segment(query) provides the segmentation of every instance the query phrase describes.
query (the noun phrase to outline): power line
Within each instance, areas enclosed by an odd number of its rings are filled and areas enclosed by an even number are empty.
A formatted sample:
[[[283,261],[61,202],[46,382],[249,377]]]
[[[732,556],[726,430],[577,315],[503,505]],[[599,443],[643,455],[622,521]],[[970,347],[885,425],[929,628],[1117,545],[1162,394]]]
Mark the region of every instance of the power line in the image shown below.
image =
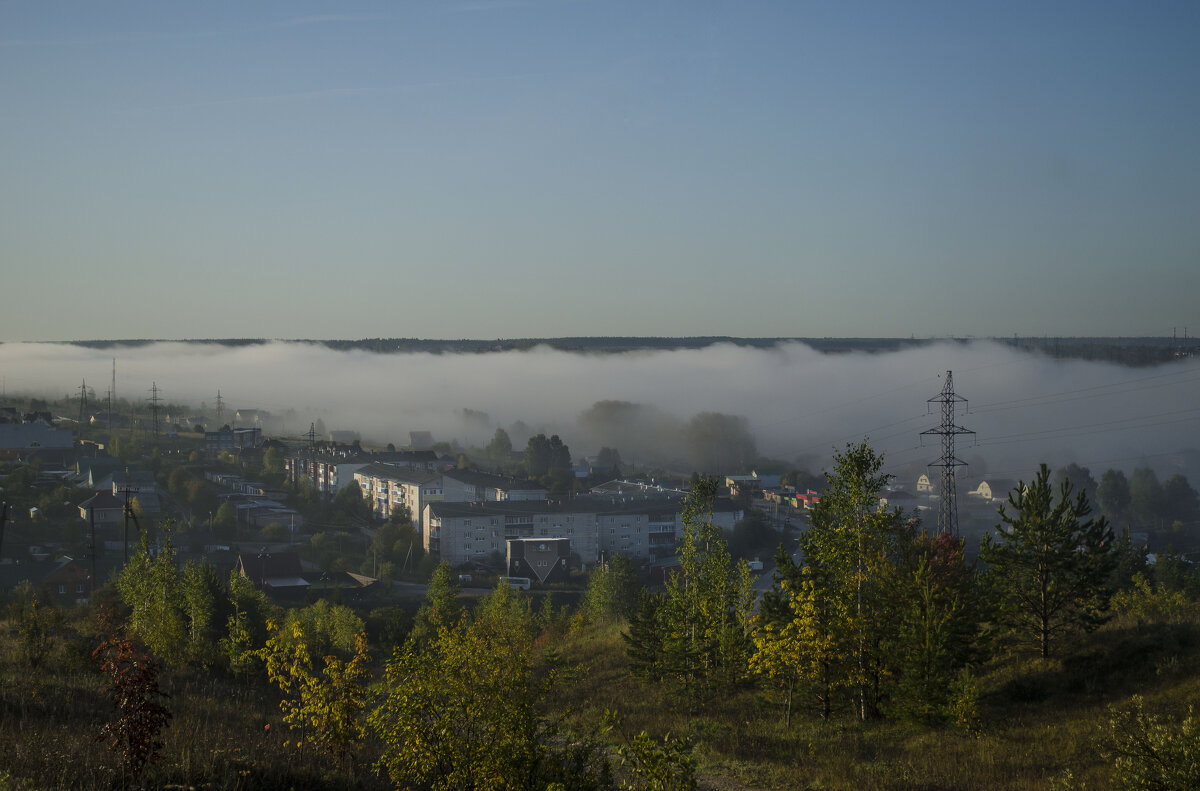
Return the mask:
[[[977,414],[1050,404],[1132,393],[1162,385],[1150,385],[1139,387],[1126,387],[1160,379],[1187,375],[1187,378],[1165,384],[1165,386],[1176,386],[1200,380],[1200,372],[1188,370],[1159,374],[1116,382],[1016,399],[982,404],[972,411]],[[1109,393],[1099,392],[1104,390],[1114,390]],[[1070,398],[1063,398],[1063,396],[1075,396]],[[1114,388],[1126,388],[1121,391]]]
[[[1125,431],[1186,422],[1200,419],[1200,410],[1199,406],[1172,412],[1106,421],[1097,423],[1040,430],[994,437],[980,443],[984,447],[993,445],[1012,444],[1039,439],[1060,439],[1098,434],[1114,431]],[[1170,418],[1161,421],[1157,418]]]

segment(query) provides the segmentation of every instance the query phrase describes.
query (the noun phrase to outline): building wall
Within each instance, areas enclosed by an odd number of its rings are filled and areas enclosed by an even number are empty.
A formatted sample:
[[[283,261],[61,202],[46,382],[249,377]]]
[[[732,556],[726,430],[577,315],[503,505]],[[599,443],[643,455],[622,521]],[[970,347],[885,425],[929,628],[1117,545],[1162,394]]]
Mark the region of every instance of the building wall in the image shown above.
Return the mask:
[[[555,513],[522,515],[489,513],[482,509],[476,514],[436,518],[427,507],[422,523],[429,527],[422,533],[425,549],[454,566],[486,561],[494,551],[504,557],[507,551],[506,538],[564,538],[569,540],[571,552],[578,554],[583,565],[589,569],[598,559],[596,515],[592,513]]]
[[[443,477],[438,476],[423,482],[409,476],[402,471],[386,474],[378,474],[360,469],[353,472],[353,479],[358,482],[364,495],[371,500],[372,511],[377,518],[384,519],[388,518],[394,509],[402,505],[408,506],[415,525],[419,527],[426,503],[443,500]]]
[[[665,509],[660,502],[643,510],[631,508],[620,511],[590,510],[578,500],[570,510],[541,510],[533,508],[523,513],[510,513],[491,509],[485,504],[470,512],[444,511],[439,516],[427,504],[422,515],[422,541],[426,550],[455,566],[486,560],[493,552],[506,553],[506,538],[566,538],[584,569],[594,567],[601,554],[623,554],[636,559],[655,559],[674,555],[678,541],[683,534],[682,516],[678,507]],[[718,511],[713,514],[713,524],[731,531],[739,515],[737,511]]]

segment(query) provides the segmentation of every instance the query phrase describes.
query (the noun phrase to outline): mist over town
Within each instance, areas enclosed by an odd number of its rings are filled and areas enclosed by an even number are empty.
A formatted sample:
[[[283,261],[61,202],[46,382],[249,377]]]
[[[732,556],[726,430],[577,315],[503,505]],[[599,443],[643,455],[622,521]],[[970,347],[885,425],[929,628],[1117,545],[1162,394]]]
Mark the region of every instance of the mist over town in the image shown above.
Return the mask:
[[[312,791],[1195,791],[1200,788],[1200,10],[1195,0],[1057,2],[558,0],[265,0],[243,3],[0,1],[0,789]]]
[[[410,431],[430,432],[434,440],[464,448],[484,446],[497,428],[504,428],[519,447],[534,433],[560,434],[580,456],[592,456],[602,447],[616,447],[626,461],[640,467],[717,474],[721,469],[698,469],[686,450],[685,427],[699,413],[718,413],[743,420],[756,455],[725,459],[730,466],[752,466],[759,456],[820,471],[845,443],[866,438],[885,456],[889,472],[907,474],[937,460],[941,447],[921,434],[941,419],[927,402],[940,392],[945,371],[953,371],[958,394],[966,399],[958,422],[976,433],[959,441],[968,479],[989,473],[1011,479],[1032,474],[1039,463],[1127,469],[1146,464],[1165,473],[1194,464],[1195,389],[1200,367],[1194,356],[1162,366],[1140,367],[1050,357],[989,341],[944,341],[894,351],[827,354],[795,341],[761,348],[718,343],[703,348],[580,355],[542,345],[528,350],[481,353],[380,354],[361,350],[339,351],[319,343],[267,342],[243,346],[196,343],[159,343],[98,349],[68,344],[0,344],[0,368],[8,392],[77,399],[79,386],[86,381],[96,408],[104,407],[115,361],[118,398],[145,403],[154,384],[160,398],[212,423],[220,391],[229,423],[237,410],[255,410],[268,434],[298,438],[314,423],[372,446],[408,445]]]

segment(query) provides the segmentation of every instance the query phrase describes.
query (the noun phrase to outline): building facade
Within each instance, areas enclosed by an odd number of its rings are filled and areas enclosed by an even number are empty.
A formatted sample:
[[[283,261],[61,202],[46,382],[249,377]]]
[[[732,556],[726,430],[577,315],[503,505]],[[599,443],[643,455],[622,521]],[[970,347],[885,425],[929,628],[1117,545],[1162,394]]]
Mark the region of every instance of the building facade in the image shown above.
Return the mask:
[[[580,566],[585,570],[594,566],[602,554],[623,554],[632,558],[651,560],[674,555],[679,538],[683,535],[682,498],[638,498],[579,497],[566,501],[521,501],[461,503],[442,501],[426,505],[422,521],[422,539],[426,550],[455,566],[486,562],[496,553],[505,555],[508,539],[566,539]],[[730,501],[723,499],[717,502],[712,515],[713,523],[730,531],[743,514]]]

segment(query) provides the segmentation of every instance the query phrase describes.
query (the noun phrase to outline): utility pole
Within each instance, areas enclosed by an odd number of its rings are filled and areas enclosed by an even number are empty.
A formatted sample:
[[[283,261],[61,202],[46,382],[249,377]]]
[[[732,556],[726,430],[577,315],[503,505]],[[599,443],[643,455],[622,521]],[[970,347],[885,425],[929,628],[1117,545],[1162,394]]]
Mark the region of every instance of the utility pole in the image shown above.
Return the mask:
[[[222,418],[223,414],[223,399],[220,390],[218,390],[216,398],[216,420],[217,424],[216,428],[219,429],[223,424]]]
[[[128,531],[130,519],[134,521],[135,526],[140,530],[140,526],[130,500],[130,494],[139,490],[131,489],[129,483],[129,471],[126,467],[126,479],[124,488],[119,490],[124,496],[123,514],[124,518],[124,530],[123,534],[124,554],[124,565],[128,563]]]
[[[309,443],[309,451],[310,471],[314,488],[320,491],[318,484],[318,480],[316,450],[316,436],[315,422],[310,423],[310,429],[307,435]]]
[[[943,387],[939,395],[927,400],[930,410],[935,402],[941,405],[941,424],[937,427],[921,432],[921,436],[936,435],[941,437],[942,454],[939,461],[928,466],[933,467],[941,467],[941,481],[938,524],[939,533],[958,536],[958,518],[956,492],[956,468],[967,465],[955,456],[955,436],[968,434],[975,435],[974,431],[961,427],[955,423],[955,408],[958,403],[967,404],[966,400],[954,392],[952,372],[947,370]]]
[[[94,593],[96,573],[96,558],[97,554],[95,530],[94,505],[90,505],[88,510],[90,533],[91,555],[91,573],[89,597],[94,597]]]
[[[78,423],[80,427],[80,431],[82,431],[84,418],[87,408],[87,392],[86,381],[85,379],[81,381],[80,394],[80,402]]]

